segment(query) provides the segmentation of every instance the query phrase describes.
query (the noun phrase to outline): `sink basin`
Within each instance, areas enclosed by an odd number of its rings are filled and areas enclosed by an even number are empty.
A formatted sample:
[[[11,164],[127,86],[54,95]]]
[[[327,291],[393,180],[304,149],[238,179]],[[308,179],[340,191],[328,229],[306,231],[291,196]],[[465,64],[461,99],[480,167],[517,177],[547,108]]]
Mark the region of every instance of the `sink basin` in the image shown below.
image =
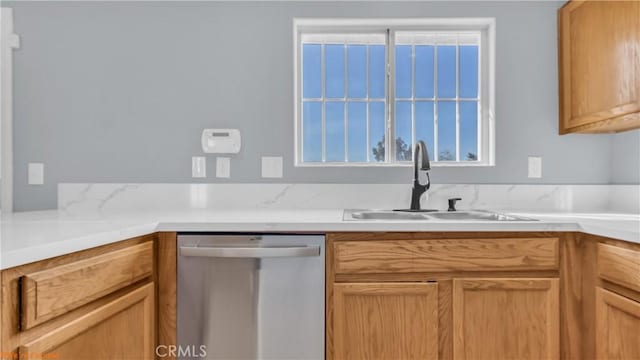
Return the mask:
[[[485,211],[456,211],[454,212],[445,212],[431,213],[429,216],[439,220],[477,221],[531,221],[534,219],[531,219],[503,214]]]
[[[345,220],[424,220],[430,220],[424,214],[416,213],[400,212],[381,210],[365,210],[359,211],[357,210],[353,211],[345,210]],[[347,217],[348,214],[350,218]]]
[[[536,221],[532,219],[487,211],[476,210],[472,211],[440,212],[418,213],[400,212],[388,210],[344,210],[344,220],[349,220],[354,221],[358,220],[399,221],[491,221]]]

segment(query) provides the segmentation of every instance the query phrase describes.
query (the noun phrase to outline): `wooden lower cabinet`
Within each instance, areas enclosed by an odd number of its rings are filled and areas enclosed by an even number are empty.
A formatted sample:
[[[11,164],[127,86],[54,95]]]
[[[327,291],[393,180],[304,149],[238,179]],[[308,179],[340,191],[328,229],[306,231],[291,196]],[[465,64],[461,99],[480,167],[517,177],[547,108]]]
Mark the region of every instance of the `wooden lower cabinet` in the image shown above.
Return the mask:
[[[156,275],[154,235],[149,235],[3,270],[1,274],[2,311],[0,359],[119,360],[146,360],[155,358],[156,334]]]
[[[560,353],[559,278],[453,278],[450,296],[440,294],[438,282],[374,283],[334,283],[333,288],[333,339],[335,359],[437,359],[442,352],[439,348],[439,338],[448,338],[439,331],[452,331],[453,345],[453,359],[493,360],[500,359],[559,359]],[[438,302],[442,298],[451,299],[452,324],[439,329],[440,312],[448,306]]]
[[[327,359],[468,359],[472,360],[529,359],[559,359],[561,342],[560,294],[560,237],[554,233],[449,233],[343,233],[329,235],[327,245]]]
[[[598,359],[640,359],[640,302],[635,301],[599,287],[596,290],[596,299],[595,303],[596,317],[596,351]]]
[[[539,278],[520,278],[478,279],[453,279],[453,351],[454,359],[492,360],[499,359],[559,359],[559,279]]]
[[[438,283],[345,283],[334,285],[333,297],[334,315],[334,353],[336,359],[438,359]]]

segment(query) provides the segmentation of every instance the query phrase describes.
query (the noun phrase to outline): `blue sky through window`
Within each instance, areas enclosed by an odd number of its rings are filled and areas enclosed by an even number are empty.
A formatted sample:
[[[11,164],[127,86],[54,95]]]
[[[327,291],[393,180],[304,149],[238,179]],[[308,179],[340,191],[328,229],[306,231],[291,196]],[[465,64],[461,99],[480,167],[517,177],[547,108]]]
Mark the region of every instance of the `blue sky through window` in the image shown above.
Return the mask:
[[[386,65],[385,56],[385,45],[369,45],[369,94],[370,98],[383,99],[385,98],[385,69]]]
[[[366,75],[367,71],[366,64],[366,46],[360,45],[347,46],[348,70],[348,96],[351,98],[365,98],[367,93],[366,84]]]
[[[340,98],[344,97],[345,91],[345,84],[344,80],[345,72],[344,59],[345,61],[344,50],[344,45],[325,45],[325,89],[326,87],[325,97],[330,98]]]
[[[302,44],[302,150],[304,162],[323,162],[323,115],[324,119],[324,162],[367,162],[384,161],[386,127],[385,122],[385,67],[385,45]],[[477,160],[478,148],[478,45],[406,45],[402,44],[395,47],[395,78],[392,83],[395,91],[395,108],[392,121],[395,131],[396,161],[411,161],[413,138],[425,141],[432,159],[443,161],[455,161],[457,157],[462,161]],[[457,130],[459,143],[455,143]]]
[[[331,162],[340,162],[345,161],[345,142],[344,109],[344,102],[340,101],[341,102],[329,102],[325,103],[325,112],[326,132],[325,141],[326,161]]]
[[[421,98],[434,98],[434,46],[430,45],[417,45],[415,48],[415,96]]]
[[[456,159],[456,107],[455,102],[451,101],[437,101],[438,113],[438,152],[437,160],[444,161],[452,161]]]
[[[348,159],[352,162],[367,162],[367,157],[366,110],[367,104],[366,102],[350,102],[348,105]]]

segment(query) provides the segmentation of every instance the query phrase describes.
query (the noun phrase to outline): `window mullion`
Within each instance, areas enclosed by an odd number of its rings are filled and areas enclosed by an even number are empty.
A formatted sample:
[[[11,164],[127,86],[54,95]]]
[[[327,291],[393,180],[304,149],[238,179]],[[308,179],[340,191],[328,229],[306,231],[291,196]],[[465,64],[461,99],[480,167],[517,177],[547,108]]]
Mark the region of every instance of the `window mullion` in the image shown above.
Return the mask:
[[[321,134],[322,141],[321,148],[321,158],[322,162],[326,162],[326,113],[325,109],[326,105],[326,82],[325,78],[326,74],[325,48],[324,42],[321,46],[321,90],[322,92],[321,97],[322,101],[321,116],[322,129]]]
[[[477,154],[477,161],[481,161],[485,159],[485,156],[490,155],[484,149],[488,149],[488,145],[490,141],[488,134],[484,134],[485,127],[483,123],[486,117],[481,114],[485,111],[483,104],[484,88],[487,84],[483,81],[484,73],[484,67],[485,61],[488,61],[488,57],[484,57],[483,40],[482,35],[478,41],[477,52],[478,60],[477,64],[478,68],[477,74],[477,95],[476,110],[477,128],[476,126],[477,136],[476,148]]]
[[[344,156],[345,162],[349,162],[348,153],[348,104],[349,100],[348,89],[348,47],[346,42],[344,45],[344,52],[343,56],[344,64],[344,96],[345,100],[343,106],[343,111],[344,133]]]
[[[395,31],[387,30],[387,72],[386,81],[387,101],[388,113],[387,111],[386,149],[385,154],[386,162],[396,162],[395,133],[395,64]]]
[[[411,47],[411,137],[410,154],[412,161],[414,154],[413,147],[416,146],[416,133],[415,131],[416,127],[415,110],[416,106],[415,99],[415,82],[416,84],[415,78],[416,74],[415,67],[415,44],[412,44]]]
[[[305,147],[304,138],[304,119],[303,119],[305,100],[303,94],[303,88],[304,80],[302,67],[304,63],[304,47],[301,42],[294,44],[299,51],[295,60],[297,63],[299,57],[299,62],[296,70],[296,74],[299,78],[299,83],[297,83],[296,96],[298,96],[295,102],[299,103],[299,109],[296,109],[296,115],[297,119],[296,123],[299,130],[297,130],[295,135],[299,148],[295,149],[296,157],[300,157],[295,162],[304,162],[304,145]]]
[[[438,55],[437,51],[438,49],[437,36],[434,42],[434,77],[433,75],[434,83],[434,92],[433,121],[433,133],[434,145],[433,143],[434,154],[432,155],[433,159],[437,162],[439,157],[438,148],[438,75]]]
[[[365,73],[366,93],[365,91],[366,97],[366,155],[366,159],[367,163],[370,162],[371,145],[370,142],[370,115],[369,110],[370,106],[369,81],[369,52],[370,46],[368,43],[366,46],[366,54]]]
[[[455,81],[456,87],[455,115],[456,127],[456,134],[455,132],[456,140],[456,161],[460,161],[461,157],[460,152],[460,100],[459,102],[460,95],[460,91],[459,87],[460,79],[459,56],[459,34],[456,34],[456,62],[455,66],[456,72],[456,77]]]

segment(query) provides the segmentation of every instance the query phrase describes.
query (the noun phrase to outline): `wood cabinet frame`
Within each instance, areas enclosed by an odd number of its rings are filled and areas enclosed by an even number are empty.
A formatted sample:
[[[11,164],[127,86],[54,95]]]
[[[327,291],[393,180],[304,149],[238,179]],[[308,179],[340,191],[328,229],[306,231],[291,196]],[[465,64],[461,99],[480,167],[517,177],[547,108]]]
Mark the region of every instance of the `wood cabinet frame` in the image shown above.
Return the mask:
[[[173,232],[162,232],[158,234],[157,247],[157,269],[156,273],[157,283],[157,296],[158,300],[157,311],[157,344],[160,346],[173,346],[177,344],[177,233]],[[167,356],[157,359],[170,360],[175,360],[173,353],[168,353]]]

